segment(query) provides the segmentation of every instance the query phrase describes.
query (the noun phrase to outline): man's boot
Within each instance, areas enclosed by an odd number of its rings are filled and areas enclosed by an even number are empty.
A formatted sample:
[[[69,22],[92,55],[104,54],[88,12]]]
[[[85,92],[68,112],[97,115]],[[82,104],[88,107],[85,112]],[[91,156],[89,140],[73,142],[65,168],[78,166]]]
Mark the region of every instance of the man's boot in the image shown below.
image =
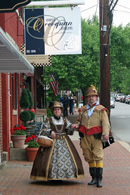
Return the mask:
[[[90,167],[89,170],[90,174],[92,177],[91,183],[90,181],[88,184],[88,185],[92,185],[97,184],[96,171],[96,167]]]
[[[96,168],[97,178],[97,187],[100,187],[98,188],[102,187],[102,182],[101,184],[103,172],[103,168]]]

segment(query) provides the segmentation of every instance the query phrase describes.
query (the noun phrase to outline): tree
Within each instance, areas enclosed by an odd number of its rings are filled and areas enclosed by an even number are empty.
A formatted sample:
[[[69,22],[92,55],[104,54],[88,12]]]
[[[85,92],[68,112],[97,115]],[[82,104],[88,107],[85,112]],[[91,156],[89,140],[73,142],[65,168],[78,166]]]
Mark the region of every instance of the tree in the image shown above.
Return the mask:
[[[92,84],[96,86],[98,91],[99,85],[99,29],[99,24],[97,16],[93,16],[92,20],[88,20],[86,21],[82,19],[82,55],[64,55],[52,56],[52,66],[48,67],[44,67],[46,71],[46,76],[50,74],[54,74],[58,78],[59,84],[59,90],[70,90],[75,93],[79,89],[81,89],[84,97],[86,93],[87,87]],[[115,91],[122,92],[125,90],[125,93],[127,93],[129,77],[126,78],[126,72],[130,70],[130,35],[129,37],[130,31],[130,25],[128,24],[124,29],[121,25],[117,27],[112,26],[110,34],[110,63],[111,85],[111,91]],[[126,84],[126,89],[123,88]],[[48,81],[49,83],[49,78]],[[85,103],[85,98],[84,101]]]
[[[110,50],[111,68],[111,90],[114,91],[122,92],[122,89],[124,89],[124,81],[126,73],[130,68],[130,54],[129,56],[130,50],[130,36],[129,38],[130,31],[130,27],[128,26],[127,25],[124,29],[121,25],[118,27],[112,27],[111,32],[111,41]]]

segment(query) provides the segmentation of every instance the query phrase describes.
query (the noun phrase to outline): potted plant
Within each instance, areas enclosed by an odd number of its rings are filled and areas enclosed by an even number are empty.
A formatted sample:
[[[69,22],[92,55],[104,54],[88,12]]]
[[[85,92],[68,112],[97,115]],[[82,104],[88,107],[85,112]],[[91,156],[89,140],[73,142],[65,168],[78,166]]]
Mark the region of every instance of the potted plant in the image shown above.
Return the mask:
[[[20,125],[14,125],[16,126],[12,129],[11,130],[11,138],[13,143],[13,147],[16,148],[24,148],[24,145],[26,137],[26,127],[25,127],[22,125],[18,126]]]
[[[25,110],[21,112],[19,116],[20,120],[23,121],[25,126],[27,127],[27,121],[30,121],[31,116],[29,112],[26,110]]]
[[[30,90],[28,89],[23,88],[22,91],[20,98],[20,99],[19,103],[22,110],[21,111],[19,117],[22,122],[24,122],[24,126],[26,126],[27,130],[26,128],[26,132],[27,136],[30,136],[34,134],[35,132],[35,125],[32,126],[31,124],[34,120],[35,116],[35,110],[32,108],[33,104],[32,96]]]
[[[26,131],[28,136],[30,136],[34,134],[35,134],[35,126],[36,128],[34,120],[35,116],[35,110],[34,109],[28,110],[30,109],[27,109],[30,115],[30,121],[28,121],[28,126],[27,125],[27,131]],[[32,128],[28,128],[29,127],[30,127]]]
[[[36,156],[38,149],[40,146],[37,142],[37,137],[34,135],[33,134],[30,138],[30,136],[26,138],[25,143],[29,144],[28,145],[26,148],[28,161],[29,161],[33,162]]]

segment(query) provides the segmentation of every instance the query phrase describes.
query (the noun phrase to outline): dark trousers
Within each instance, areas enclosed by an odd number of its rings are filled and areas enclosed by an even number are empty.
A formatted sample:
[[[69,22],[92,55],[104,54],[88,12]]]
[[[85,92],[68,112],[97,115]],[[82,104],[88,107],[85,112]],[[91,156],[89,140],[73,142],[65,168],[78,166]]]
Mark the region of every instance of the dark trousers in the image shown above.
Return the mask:
[[[69,109],[70,114],[73,114],[73,105],[70,105],[70,111]]]
[[[64,117],[66,117],[68,116],[68,112],[67,108],[64,108],[64,113],[63,111]]]

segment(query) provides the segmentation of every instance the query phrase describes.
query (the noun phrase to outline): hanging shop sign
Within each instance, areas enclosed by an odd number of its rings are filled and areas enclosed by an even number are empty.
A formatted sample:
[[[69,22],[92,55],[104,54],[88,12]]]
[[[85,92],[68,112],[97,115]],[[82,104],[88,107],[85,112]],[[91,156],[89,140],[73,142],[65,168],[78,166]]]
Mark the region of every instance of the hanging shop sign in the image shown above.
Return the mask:
[[[1,0],[0,5],[0,12],[12,12],[16,10],[18,8],[22,6],[26,5],[32,1],[30,0]]]
[[[80,54],[82,53],[81,48],[81,23],[80,8],[78,7],[64,7],[60,8],[54,8],[32,9],[25,9],[25,54],[28,55],[54,55],[75,54]]]
[[[81,5],[85,4],[85,0],[54,0],[42,1],[38,0],[40,1],[30,1],[32,2],[28,5],[26,6],[51,6],[66,5]]]
[[[30,63],[31,64],[35,67],[44,66],[51,66],[51,56],[49,55],[25,55],[25,46],[23,43],[21,46],[21,51],[22,53],[27,59]]]

